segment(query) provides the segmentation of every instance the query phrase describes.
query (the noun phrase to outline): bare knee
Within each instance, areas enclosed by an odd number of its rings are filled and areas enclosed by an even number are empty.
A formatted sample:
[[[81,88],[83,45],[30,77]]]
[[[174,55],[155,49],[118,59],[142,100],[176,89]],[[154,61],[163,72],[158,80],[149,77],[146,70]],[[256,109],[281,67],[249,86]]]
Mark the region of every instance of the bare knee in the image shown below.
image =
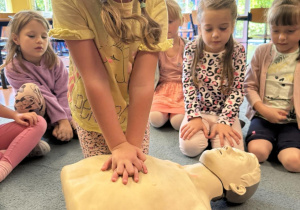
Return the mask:
[[[272,146],[271,142],[270,142],[266,140],[253,140],[249,142],[248,147],[248,152],[253,153],[257,158],[259,162],[263,162],[267,160],[271,152],[273,147]]]
[[[297,158],[291,158],[286,162],[282,163],[285,169],[291,172],[300,172],[300,162],[299,158],[295,159]]]
[[[283,150],[278,154],[278,158],[286,170],[287,170],[291,172],[300,172],[300,150],[296,148],[290,148]]]

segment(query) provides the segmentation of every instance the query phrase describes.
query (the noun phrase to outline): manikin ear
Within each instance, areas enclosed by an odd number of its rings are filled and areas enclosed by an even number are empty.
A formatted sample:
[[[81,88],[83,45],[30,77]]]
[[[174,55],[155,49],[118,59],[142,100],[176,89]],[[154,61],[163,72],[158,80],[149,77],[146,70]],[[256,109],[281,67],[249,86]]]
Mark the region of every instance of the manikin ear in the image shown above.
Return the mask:
[[[247,191],[245,187],[242,185],[237,186],[236,184],[232,183],[230,184],[229,185],[229,190],[231,190],[235,193],[239,195],[244,195],[246,192]]]
[[[19,45],[19,37],[15,34],[13,32],[12,36],[11,34],[13,42],[17,45]]]

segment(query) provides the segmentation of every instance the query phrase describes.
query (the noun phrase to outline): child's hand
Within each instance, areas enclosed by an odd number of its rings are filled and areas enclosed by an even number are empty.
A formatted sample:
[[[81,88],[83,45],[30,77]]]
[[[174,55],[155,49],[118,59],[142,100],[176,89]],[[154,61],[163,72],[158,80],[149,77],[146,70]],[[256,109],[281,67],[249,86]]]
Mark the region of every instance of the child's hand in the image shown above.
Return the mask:
[[[115,169],[113,172],[112,178],[110,179],[114,182],[117,181],[118,177],[120,176],[124,177],[122,179],[122,183],[126,185],[128,182],[128,178],[129,176],[127,171],[125,169],[122,175],[119,175]],[[112,162],[112,157],[110,157],[103,165],[101,169],[102,171],[109,170],[107,169],[111,168]],[[133,177],[132,175],[134,181],[137,182],[139,181],[139,173],[138,169],[134,166],[134,172]],[[146,174],[147,172],[147,168],[146,166],[142,160],[140,160],[143,168],[142,172]]]
[[[146,159],[146,157],[138,147],[134,146],[127,142],[125,142],[112,149],[112,155],[110,159],[104,163],[101,169],[103,171],[107,170],[111,167],[113,171],[112,180],[113,182],[117,181],[117,180],[119,176],[123,176],[122,180],[123,184],[125,184],[126,185],[128,181],[128,177],[133,177],[134,181],[137,182],[139,181],[139,177],[138,172],[141,171],[144,173],[147,173],[147,168],[144,162]]]
[[[36,113],[34,112],[29,112],[27,113],[16,113],[16,114],[13,119],[15,120],[15,122],[21,125],[26,126],[31,126],[36,125],[36,124],[38,121],[38,117]]]
[[[261,113],[269,122],[274,123],[281,123],[279,122],[283,121],[287,119],[288,112],[284,110],[278,109],[276,108],[266,107],[261,111],[260,115]]]
[[[208,131],[206,127],[202,121],[203,120],[199,117],[200,118],[195,118],[191,119],[188,123],[181,127],[181,133],[180,137],[184,140],[188,140],[196,133],[201,130],[202,130],[206,138],[208,138]]]
[[[59,123],[56,125],[55,126],[52,133],[56,138],[62,141],[68,141],[72,139],[73,137],[73,131],[69,121],[70,120],[64,119],[57,122]]]
[[[225,124],[218,123],[218,124],[213,125],[211,131],[210,135],[208,137],[209,139],[213,138],[218,134],[219,134],[220,142],[222,148],[224,145],[224,136],[226,139],[232,147],[234,146],[233,139],[239,146],[241,138],[240,134],[236,131],[230,126]]]

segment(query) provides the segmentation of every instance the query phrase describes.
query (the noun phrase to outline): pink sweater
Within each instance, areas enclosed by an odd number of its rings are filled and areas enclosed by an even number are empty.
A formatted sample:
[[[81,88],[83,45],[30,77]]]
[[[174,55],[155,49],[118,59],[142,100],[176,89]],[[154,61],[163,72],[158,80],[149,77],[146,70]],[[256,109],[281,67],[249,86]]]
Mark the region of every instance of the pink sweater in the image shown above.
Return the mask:
[[[273,43],[264,44],[259,46],[256,50],[254,54],[250,64],[247,70],[244,84],[246,97],[249,103],[247,110],[246,115],[249,119],[252,119],[256,112],[253,108],[254,104],[259,101],[262,101],[264,97],[266,80],[267,72],[275,54],[275,52],[272,48]],[[298,126],[300,130],[300,62],[298,62],[295,69],[294,78],[293,99]]]
[[[50,119],[52,124],[58,121],[63,119],[67,119],[71,120],[71,112],[68,103],[67,96],[68,72],[61,60],[59,60],[59,64],[55,65],[54,70],[50,70],[45,66],[44,57],[41,62],[41,66],[37,66],[27,61],[23,60],[23,64],[28,68],[29,72],[23,70],[18,61],[14,58],[14,64],[20,73],[14,71],[11,63],[6,66],[5,73],[8,81],[16,92],[24,83],[34,83],[39,87],[41,92],[45,99],[46,107],[46,112]]]

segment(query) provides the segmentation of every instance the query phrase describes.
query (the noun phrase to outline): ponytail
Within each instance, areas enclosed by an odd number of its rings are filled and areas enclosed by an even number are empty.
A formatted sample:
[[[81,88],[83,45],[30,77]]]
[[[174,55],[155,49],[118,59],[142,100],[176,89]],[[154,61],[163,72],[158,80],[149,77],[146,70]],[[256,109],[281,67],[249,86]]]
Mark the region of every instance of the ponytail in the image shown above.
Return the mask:
[[[203,58],[204,54],[204,43],[201,36],[198,37],[196,41],[196,45],[194,57],[192,64],[191,76],[192,76],[193,81],[194,85],[198,87],[198,82],[196,74],[196,67],[198,62]]]
[[[223,68],[221,74],[221,93],[225,95],[229,94],[231,90],[233,83],[234,73],[235,69],[233,68],[232,59],[233,61],[232,56],[234,49],[234,42],[233,37],[231,34],[230,38],[226,44],[225,47],[226,50],[222,60],[223,66]],[[226,88],[223,84],[224,79],[225,79],[227,78],[228,84]]]

